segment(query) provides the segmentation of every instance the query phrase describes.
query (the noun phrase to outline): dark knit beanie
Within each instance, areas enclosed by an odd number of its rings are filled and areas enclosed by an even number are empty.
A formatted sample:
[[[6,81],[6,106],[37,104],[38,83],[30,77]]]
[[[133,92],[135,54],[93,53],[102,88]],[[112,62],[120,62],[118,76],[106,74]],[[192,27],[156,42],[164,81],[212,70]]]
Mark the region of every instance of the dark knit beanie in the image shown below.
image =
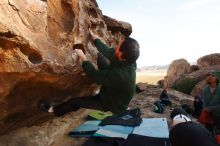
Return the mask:
[[[138,58],[140,54],[139,48],[139,44],[138,43],[135,39],[129,37],[127,38],[126,38],[124,42],[122,44],[120,48],[121,52],[123,52],[123,56],[126,60],[127,62],[131,63],[135,63]]]

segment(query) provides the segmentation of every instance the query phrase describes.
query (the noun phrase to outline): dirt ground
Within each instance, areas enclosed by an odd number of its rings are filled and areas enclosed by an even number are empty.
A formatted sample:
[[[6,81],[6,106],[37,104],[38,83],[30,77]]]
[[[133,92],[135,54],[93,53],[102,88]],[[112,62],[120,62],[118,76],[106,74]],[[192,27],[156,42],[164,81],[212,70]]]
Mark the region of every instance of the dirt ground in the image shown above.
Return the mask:
[[[75,127],[83,123],[85,119],[91,110],[87,110],[81,109],[80,111],[74,112],[67,115],[61,118],[56,118],[44,124],[36,126],[31,127],[27,127],[19,129],[7,135],[0,137],[0,146],[4,146],[8,145],[13,146],[43,146],[80,146],[84,143],[86,139],[82,138],[70,138],[68,135],[69,131]],[[191,97],[178,92],[170,90],[169,92],[176,96],[172,98],[172,107],[166,107],[164,114],[159,114],[152,112],[152,108],[155,101],[159,100],[159,96],[162,90],[156,86],[150,86],[146,84],[146,87],[144,92],[135,95],[130,104],[128,108],[140,108],[142,113],[142,118],[167,118],[169,124],[170,126],[170,119],[169,117],[171,112],[174,108],[179,107],[182,103],[191,102]]]
[[[164,78],[165,74],[163,73],[154,73],[156,74],[152,73],[137,73],[137,75],[136,82],[139,83],[139,82],[146,83],[154,85],[157,85],[157,82],[162,79]]]

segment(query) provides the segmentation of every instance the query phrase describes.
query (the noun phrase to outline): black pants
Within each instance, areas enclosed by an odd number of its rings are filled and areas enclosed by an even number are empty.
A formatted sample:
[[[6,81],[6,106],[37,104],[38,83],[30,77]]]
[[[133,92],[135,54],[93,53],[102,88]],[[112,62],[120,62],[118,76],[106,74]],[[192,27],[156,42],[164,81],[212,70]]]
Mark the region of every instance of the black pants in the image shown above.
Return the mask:
[[[212,116],[214,123],[213,125],[205,125],[205,128],[209,130],[211,133],[216,134],[220,134],[220,116]]]
[[[203,108],[203,102],[198,102],[194,101],[193,105],[194,103],[194,115],[198,117],[199,117]]]
[[[100,98],[99,94],[95,96],[79,97],[75,97],[71,98],[67,101],[61,104],[54,107],[54,114],[57,116],[61,116],[65,114],[73,111],[77,111],[79,108],[96,109],[94,110],[108,111],[108,109],[102,102]],[[98,53],[97,62],[98,68],[101,70],[108,68],[109,64],[108,60],[102,55],[102,54]]]
[[[214,124],[214,134],[220,134],[220,116],[213,116]]]
[[[108,109],[102,102],[100,98],[99,94],[95,96],[80,97],[72,98],[68,100],[68,101],[54,107],[54,114],[57,116],[61,116],[65,114],[73,111],[77,111],[79,108],[96,109],[94,110],[108,111]]]

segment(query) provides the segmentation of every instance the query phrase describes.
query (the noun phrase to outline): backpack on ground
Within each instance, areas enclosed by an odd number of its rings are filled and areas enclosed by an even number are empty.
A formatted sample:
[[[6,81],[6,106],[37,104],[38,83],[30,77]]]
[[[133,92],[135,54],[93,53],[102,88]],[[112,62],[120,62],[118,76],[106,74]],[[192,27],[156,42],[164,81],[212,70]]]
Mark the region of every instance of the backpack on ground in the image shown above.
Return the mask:
[[[164,113],[164,107],[163,103],[162,105],[160,101],[156,101],[153,106],[153,111],[156,113]]]

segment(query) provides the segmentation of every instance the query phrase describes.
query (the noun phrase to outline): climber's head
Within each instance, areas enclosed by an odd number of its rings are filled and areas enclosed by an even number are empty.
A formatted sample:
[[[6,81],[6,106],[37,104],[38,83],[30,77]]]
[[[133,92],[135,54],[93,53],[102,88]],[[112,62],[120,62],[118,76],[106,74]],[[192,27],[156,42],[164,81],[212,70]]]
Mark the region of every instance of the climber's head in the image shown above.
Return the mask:
[[[140,54],[139,50],[139,46],[138,42],[134,39],[129,37],[125,38],[124,40],[120,41],[118,46],[115,51],[115,56],[118,60],[122,61],[126,61],[130,63],[135,63],[138,58]]]
[[[216,88],[219,83],[219,81],[217,77],[213,74],[212,74],[208,77],[207,82],[209,85],[210,86],[213,88]]]

